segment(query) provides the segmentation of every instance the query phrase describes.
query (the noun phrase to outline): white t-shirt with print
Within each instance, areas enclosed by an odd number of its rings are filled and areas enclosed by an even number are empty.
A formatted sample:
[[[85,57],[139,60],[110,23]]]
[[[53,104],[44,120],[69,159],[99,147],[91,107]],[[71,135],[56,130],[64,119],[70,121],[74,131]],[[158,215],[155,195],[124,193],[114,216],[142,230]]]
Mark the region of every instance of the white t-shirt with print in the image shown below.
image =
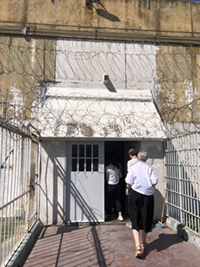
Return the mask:
[[[111,165],[106,166],[106,173],[109,173],[109,177],[108,184],[113,185],[115,185],[119,183],[119,176],[118,174],[119,170],[116,166],[109,164]]]

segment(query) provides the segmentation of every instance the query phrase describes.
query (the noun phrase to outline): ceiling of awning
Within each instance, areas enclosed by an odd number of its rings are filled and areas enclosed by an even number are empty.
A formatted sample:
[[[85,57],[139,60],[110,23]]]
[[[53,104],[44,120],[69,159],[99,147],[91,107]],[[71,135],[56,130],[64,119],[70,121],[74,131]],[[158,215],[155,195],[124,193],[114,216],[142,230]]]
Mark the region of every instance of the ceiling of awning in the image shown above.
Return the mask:
[[[45,99],[42,106],[39,119],[41,134],[42,137],[51,137],[104,138],[127,138],[158,139],[166,138],[164,127],[159,115],[153,102],[150,90],[119,90],[116,92],[111,92],[101,89],[94,89],[94,90],[82,88],[67,88],[49,87],[46,92]]]

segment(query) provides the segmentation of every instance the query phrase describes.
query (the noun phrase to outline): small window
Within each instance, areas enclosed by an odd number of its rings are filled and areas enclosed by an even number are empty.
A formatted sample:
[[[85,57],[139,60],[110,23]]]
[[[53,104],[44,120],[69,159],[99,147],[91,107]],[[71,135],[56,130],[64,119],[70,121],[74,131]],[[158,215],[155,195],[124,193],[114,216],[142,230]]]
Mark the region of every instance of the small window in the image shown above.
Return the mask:
[[[95,144],[96,145],[88,144],[73,144],[72,147],[72,158],[71,165],[72,163],[71,170],[73,172],[96,172],[98,171],[99,159],[99,146]]]
[[[72,145],[72,157],[77,157],[77,145]]]
[[[77,159],[72,159],[72,171],[75,172],[77,171]]]
[[[87,172],[91,172],[91,159],[86,159],[86,170]]]
[[[86,157],[91,157],[91,145],[86,145]]]
[[[79,172],[83,172],[84,170],[84,159],[79,159]]]
[[[93,157],[98,157],[98,145],[93,145]]]
[[[93,169],[94,173],[96,171],[98,171],[98,159],[93,159]]]
[[[84,153],[85,149],[84,145],[79,145],[79,157],[84,157]]]

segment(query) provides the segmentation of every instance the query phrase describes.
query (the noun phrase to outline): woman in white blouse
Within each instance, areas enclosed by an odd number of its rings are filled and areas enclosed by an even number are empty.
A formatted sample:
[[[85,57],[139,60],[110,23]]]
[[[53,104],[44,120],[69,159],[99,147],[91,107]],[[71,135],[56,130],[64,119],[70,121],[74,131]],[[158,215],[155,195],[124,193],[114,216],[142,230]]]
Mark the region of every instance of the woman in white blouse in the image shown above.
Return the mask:
[[[119,165],[114,157],[110,157],[108,166],[106,166],[106,180],[108,184],[107,187],[106,209],[106,213],[108,213],[110,211],[112,198],[113,198],[115,203],[118,214],[118,219],[119,221],[123,221],[122,213],[122,209],[120,199],[120,185],[119,180],[122,176]]]
[[[136,251],[135,256],[141,258],[142,254],[146,248],[147,244],[146,241],[147,233],[151,231],[153,219],[154,207],[154,199],[153,195],[155,191],[154,187],[157,183],[158,179],[155,173],[152,168],[151,168],[145,163],[148,158],[148,153],[142,150],[138,154],[138,163],[130,168],[125,180],[127,184],[126,189],[126,194],[129,195],[130,211],[130,216],[132,224],[132,229],[136,247]],[[141,231],[141,238],[142,240],[140,244],[140,229]]]

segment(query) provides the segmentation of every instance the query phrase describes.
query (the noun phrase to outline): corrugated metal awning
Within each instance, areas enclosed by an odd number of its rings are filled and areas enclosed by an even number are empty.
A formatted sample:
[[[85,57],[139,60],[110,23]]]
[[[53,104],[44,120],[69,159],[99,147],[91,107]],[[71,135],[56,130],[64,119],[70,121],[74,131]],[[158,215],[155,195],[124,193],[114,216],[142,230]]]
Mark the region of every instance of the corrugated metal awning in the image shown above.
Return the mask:
[[[107,90],[101,89],[68,88],[48,87],[39,120],[40,124],[41,136],[43,137],[94,138],[131,138],[154,139],[165,139],[166,137],[164,127],[159,115],[153,102],[150,90],[119,90],[116,92],[111,92]]]

